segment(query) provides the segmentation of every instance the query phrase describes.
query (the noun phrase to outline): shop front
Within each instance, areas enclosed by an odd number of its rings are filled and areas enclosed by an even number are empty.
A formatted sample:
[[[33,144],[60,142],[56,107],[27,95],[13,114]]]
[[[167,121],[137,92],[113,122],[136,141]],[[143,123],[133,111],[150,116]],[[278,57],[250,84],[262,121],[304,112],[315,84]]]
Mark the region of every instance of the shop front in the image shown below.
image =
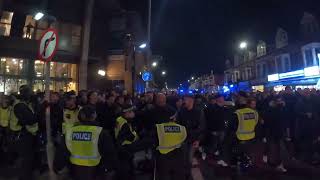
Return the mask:
[[[4,92],[5,94],[9,94],[13,92],[17,92],[20,86],[26,84],[30,84],[33,86],[33,90],[36,91],[38,90],[43,91],[44,89],[44,62],[37,60],[21,59],[9,57],[1,57],[0,66],[0,92]],[[66,63],[58,62],[50,62],[50,89],[54,91],[65,90],[63,91],[77,90],[78,85],[77,78],[77,64]]]
[[[320,76],[319,66],[312,66],[312,67],[308,67],[301,70],[299,70],[283,73],[277,74],[273,74],[268,76],[268,82],[266,85],[266,87],[272,88],[276,91],[280,91],[284,90],[286,86],[289,86],[294,89],[298,89],[299,88],[303,89],[308,88],[313,89],[319,89],[320,87],[316,85],[319,84]]]

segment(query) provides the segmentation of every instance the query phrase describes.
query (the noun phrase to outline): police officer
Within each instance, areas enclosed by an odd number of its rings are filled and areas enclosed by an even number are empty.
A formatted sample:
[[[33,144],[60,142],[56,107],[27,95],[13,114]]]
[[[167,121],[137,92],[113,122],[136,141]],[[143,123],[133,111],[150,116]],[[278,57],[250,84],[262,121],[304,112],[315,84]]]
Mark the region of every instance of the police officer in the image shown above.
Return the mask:
[[[7,142],[6,140],[8,127],[9,123],[9,119],[10,113],[12,107],[10,105],[10,100],[8,96],[3,96],[3,98],[1,102],[0,111],[0,144],[1,150],[2,156],[1,154],[2,159],[5,159],[6,154],[5,153],[7,150]]]
[[[78,123],[78,115],[80,108],[76,103],[76,95],[70,92],[68,92],[66,96],[65,107],[63,110],[63,119],[62,128],[62,132],[64,135],[67,129],[72,127],[77,121]]]
[[[156,146],[157,153],[156,154],[156,171],[155,175],[157,180],[174,180],[176,179],[183,180],[186,178],[185,174],[186,174],[184,165],[185,163],[185,155],[184,151],[186,150],[185,141],[187,137],[187,132],[185,127],[178,124],[174,122],[176,117],[175,111],[172,111],[170,116],[162,123],[156,125],[157,133],[157,138],[158,142]]]
[[[233,120],[230,124],[230,126],[234,134],[235,134],[237,147],[237,160],[241,163],[243,163],[240,165],[245,165],[245,167],[249,167],[249,165],[251,165],[250,157],[248,156],[252,149],[252,145],[253,145],[256,134],[255,131],[256,125],[257,127],[259,117],[257,112],[254,110],[248,107],[246,98],[241,96],[238,101],[238,107],[236,111],[235,112]]]
[[[119,169],[118,177],[122,180],[130,179],[134,179],[133,176],[133,163],[134,153],[138,151],[136,148],[136,143],[138,139],[138,136],[136,132],[133,128],[132,126],[132,122],[135,116],[134,110],[134,106],[130,105],[124,105],[122,108],[122,115],[120,116],[116,119],[115,134],[116,143],[118,147],[119,151],[119,158],[121,166]]]
[[[58,148],[56,154],[54,162],[54,170],[57,172],[61,171],[67,164],[71,163],[71,171],[73,179],[80,180],[88,180],[95,179],[98,173],[99,168],[97,167],[102,167],[105,172],[114,172],[117,166],[117,157],[115,149],[112,140],[111,136],[101,127],[97,126],[98,124],[95,120],[97,116],[95,110],[92,106],[84,106],[79,112],[78,118],[80,122],[74,124],[74,126],[66,130],[65,138],[65,142],[64,146]]]
[[[19,168],[19,179],[28,179],[28,180],[32,179],[32,173],[34,157],[36,135],[38,131],[38,125],[33,108],[32,104],[30,102],[33,93],[31,89],[26,85],[24,85],[19,88],[20,94],[20,99],[15,100],[10,116],[9,125],[11,141],[11,149],[13,153],[17,153],[21,161]]]

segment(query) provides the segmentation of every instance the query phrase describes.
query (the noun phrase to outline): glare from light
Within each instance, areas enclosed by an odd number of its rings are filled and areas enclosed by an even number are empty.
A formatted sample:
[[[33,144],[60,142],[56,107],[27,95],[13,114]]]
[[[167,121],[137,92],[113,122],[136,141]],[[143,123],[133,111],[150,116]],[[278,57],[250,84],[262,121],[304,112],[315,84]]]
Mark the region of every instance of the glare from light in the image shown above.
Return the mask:
[[[161,75],[162,73],[162,75],[166,75],[166,71],[162,71]]]
[[[148,44],[144,43],[140,45],[139,48],[143,49],[147,47],[147,45]]]
[[[241,42],[239,47],[241,48],[239,49],[246,49],[247,47],[247,42],[243,41],[245,42]]]
[[[105,74],[107,73],[103,70],[98,70],[98,75],[103,76],[107,75]]]
[[[40,12],[37,12],[35,16],[34,17],[35,20],[38,21],[44,17],[44,13]]]
[[[190,82],[190,80],[187,81]]]
[[[191,80],[194,80],[194,77],[191,77]]]
[[[179,85],[182,86],[182,84]]]
[[[157,67],[158,63],[157,62],[153,62],[152,65],[152,67]]]

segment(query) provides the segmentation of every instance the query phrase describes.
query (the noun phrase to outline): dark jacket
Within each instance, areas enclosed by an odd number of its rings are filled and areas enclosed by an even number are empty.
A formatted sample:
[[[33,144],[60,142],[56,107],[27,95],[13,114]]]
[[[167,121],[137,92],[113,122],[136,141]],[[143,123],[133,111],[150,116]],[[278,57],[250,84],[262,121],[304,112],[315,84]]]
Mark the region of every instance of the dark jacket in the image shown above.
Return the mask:
[[[202,140],[204,137],[206,129],[206,125],[204,112],[201,110],[194,108],[190,110],[185,109],[187,108],[182,108],[181,111],[179,111],[177,118],[178,125],[179,124],[185,126],[188,134],[187,141],[189,143],[191,143],[197,140]]]
[[[216,105],[209,104],[207,108],[206,108],[204,112],[205,112],[206,121],[207,123],[207,127],[208,131],[223,131],[225,128],[226,117],[226,113],[227,113],[225,108],[220,106]]]

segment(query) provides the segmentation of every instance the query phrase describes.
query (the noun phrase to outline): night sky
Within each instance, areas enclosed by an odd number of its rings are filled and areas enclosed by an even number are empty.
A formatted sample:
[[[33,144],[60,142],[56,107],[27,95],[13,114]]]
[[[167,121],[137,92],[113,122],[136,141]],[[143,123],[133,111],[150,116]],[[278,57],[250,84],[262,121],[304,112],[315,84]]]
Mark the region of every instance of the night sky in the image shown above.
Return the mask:
[[[187,80],[192,75],[196,76],[205,73],[209,73],[211,69],[216,73],[223,73],[225,59],[232,59],[234,51],[237,49],[239,41],[243,40],[247,40],[249,44],[249,48],[255,48],[257,41],[261,39],[267,42],[267,44],[274,44],[274,39],[277,27],[281,27],[288,31],[289,35],[289,43],[299,39],[299,24],[304,11],[312,13],[320,20],[320,0],[153,0],[152,35],[152,49],[154,54],[159,54],[164,56],[166,66],[168,67],[168,80],[169,86],[176,86],[180,83]],[[127,4],[130,9],[134,9],[140,12],[146,21],[147,0],[130,0]]]

